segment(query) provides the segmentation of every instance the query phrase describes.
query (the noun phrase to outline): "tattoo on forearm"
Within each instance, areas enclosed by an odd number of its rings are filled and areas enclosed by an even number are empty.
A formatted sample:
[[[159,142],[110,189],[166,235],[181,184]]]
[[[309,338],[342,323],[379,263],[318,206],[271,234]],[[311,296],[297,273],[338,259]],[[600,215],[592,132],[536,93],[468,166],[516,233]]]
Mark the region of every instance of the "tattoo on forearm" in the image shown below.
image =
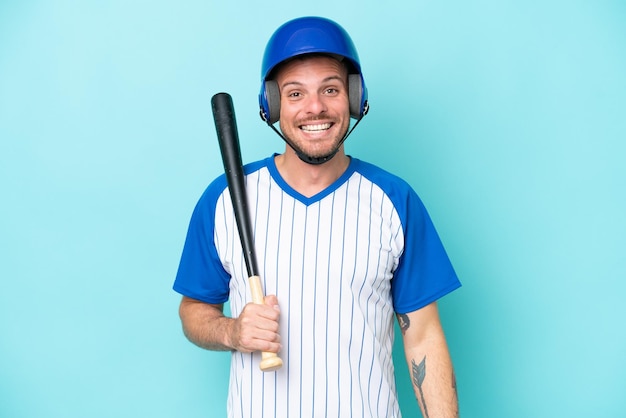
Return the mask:
[[[452,387],[454,391],[455,397],[456,398],[458,397],[457,386],[456,377],[454,371],[452,374]]]
[[[457,418],[459,417],[458,400],[458,395],[456,377],[454,371],[452,374],[452,386],[454,393],[454,401],[456,405],[455,417]]]
[[[404,314],[399,314],[398,316],[398,320],[401,331],[404,336],[405,334],[408,329],[410,325],[410,321],[408,315]]]
[[[426,357],[424,357],[420,363],[417,365],[414,359],[411,360],[412,366],[412,376],[413,382],[419,392],[423,409],[424,418],[429,418],[426,404],[422,387],[426,374]]]

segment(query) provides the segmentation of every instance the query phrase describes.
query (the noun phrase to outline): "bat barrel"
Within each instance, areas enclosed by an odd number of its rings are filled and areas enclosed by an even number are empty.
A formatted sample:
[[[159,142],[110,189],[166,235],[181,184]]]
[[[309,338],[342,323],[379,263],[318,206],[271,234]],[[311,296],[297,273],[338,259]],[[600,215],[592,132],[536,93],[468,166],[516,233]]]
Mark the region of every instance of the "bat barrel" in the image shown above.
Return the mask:
[[[247,198],[245,188],[245,180],[235,114],[232,98],[228,93],[216,93],[211,100],[213,113],[217,135],[230,194],[238,227],[239,234],[242,245],[248,276],[259,275],[254,249],[253,234],[249,216]]]

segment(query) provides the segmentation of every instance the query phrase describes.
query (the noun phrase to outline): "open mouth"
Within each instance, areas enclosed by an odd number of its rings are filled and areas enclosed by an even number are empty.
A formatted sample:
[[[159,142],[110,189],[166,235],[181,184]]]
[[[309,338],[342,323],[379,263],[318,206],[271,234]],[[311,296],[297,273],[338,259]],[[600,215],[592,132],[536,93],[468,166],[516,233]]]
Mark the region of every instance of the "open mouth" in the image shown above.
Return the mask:
[[[332,123],[321,123],[319,124],[314,124],[300,125],[300,129],[307,132],[319,132],[329,130],[332,125]]]

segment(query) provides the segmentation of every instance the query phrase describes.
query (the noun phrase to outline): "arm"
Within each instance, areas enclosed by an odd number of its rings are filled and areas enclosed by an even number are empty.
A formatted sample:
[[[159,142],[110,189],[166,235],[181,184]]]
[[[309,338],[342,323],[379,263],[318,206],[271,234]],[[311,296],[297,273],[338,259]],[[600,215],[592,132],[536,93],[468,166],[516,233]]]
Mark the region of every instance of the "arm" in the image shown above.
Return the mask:
[[[279,313],[277,300],[275,296],[265,297],[265,305],[247,304],[239,317],[230,318],[223,315],[223,304],[209,304],[184,296],[180,302],[179,312],[185,336],[193,343],[205,349],[220,351],[234,350],[244,352],[263,351],[276,352],[280,350],[280,338],[278,332],[278,321]]]
[[[455,418],[459,417],[455,376],[446,341],[440,321],[436,303],[434,302],[425,307],[407,314],[398,314],[398,319],[403,337],[405,354],[416,397],[424,418]]]

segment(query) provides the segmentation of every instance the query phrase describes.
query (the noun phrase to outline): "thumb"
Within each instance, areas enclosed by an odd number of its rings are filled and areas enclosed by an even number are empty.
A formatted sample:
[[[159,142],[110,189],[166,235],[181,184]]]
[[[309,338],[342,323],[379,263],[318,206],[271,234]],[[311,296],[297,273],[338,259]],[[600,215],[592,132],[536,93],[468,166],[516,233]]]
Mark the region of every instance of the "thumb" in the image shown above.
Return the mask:
[[[264,299],[264,303],[269,306],[271,306],[278,310],[279,310],[278,300],[276,296],[274,295],[266,295]]]

